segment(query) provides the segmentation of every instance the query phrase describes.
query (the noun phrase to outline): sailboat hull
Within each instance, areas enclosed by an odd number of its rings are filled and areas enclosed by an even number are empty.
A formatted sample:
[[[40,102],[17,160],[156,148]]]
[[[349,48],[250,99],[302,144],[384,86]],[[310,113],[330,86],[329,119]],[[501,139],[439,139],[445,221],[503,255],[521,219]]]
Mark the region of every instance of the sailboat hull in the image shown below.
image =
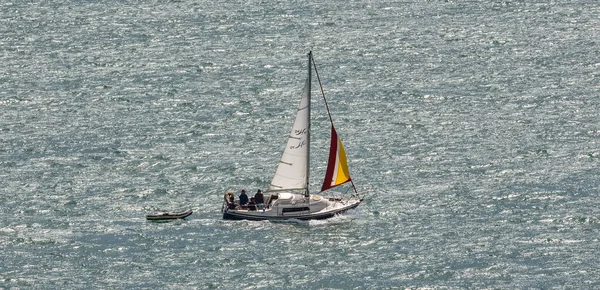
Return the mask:
[[[267,220],[271,221],[298,220],[318,220],[327,219],[343,213],[358,206],[363,201],[356,199],[349,199],[344,205],[330,209],[325,209],[315,212],[301,212],[297,214],[281,214],[281,212],[273,209],[268,209],[264,211],[230,210],[225,209],[223,212],[223,219],[228,220],[247,220],[258,221]]]

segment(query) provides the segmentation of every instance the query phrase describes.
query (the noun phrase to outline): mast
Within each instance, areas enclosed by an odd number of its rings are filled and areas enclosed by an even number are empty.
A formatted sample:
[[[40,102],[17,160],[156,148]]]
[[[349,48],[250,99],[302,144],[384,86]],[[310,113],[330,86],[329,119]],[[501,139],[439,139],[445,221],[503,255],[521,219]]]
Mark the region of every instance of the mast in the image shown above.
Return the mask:
[[[310,179],[310,146],[311,124],[311,84],[312,62],[312,51],[309,51],[308,56],[308,103],[307,107],[308,111],[308,121],[307,144],[307,152],[306,183],[306,189],[305,196],[309,197],[310,193],[309,189]]]

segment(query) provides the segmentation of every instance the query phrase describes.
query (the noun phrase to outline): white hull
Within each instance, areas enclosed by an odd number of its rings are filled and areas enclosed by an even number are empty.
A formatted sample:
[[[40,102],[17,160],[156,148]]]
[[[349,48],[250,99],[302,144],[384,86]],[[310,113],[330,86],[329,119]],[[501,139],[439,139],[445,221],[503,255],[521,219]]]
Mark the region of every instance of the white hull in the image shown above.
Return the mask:
[[[303,220],[320,219],[326,219],[356,207],[361,203],[361,199],[352,198],[340,199],[342,198],[324,197],[312,194],[309,198],[299,194],[283,193],[270,196],[266,202],[264,211],[259,209],[252,208],[248,209],[242,209],[238,206],[234,209],[223,208],[223,218],[233,220],[271,220],[273,221],[295,219]]]

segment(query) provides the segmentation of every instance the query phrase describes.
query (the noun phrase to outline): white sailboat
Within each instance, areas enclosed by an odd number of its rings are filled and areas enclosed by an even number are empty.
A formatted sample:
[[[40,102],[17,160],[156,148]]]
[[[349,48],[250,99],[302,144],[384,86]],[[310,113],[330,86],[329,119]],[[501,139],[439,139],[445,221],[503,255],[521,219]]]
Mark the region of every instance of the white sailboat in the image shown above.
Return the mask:
[[[223,209],[223,218],[237,220],[280,220],[295,219],[304,220],[329,218],[346,211],[357,207],[362,201],[350,176],[345,153],[341,140],[335,131],[324,93],[323,98],[331,124],[331,138],[329,158],[324,181],[319,194],[312,194],[309,189],[311,130],[310,122],[311,114],[311,91],[312,71],[313,65],[318,79],[319,75],[310,51],[308,57],[308,76],[302,94],[296,117],[283,154],[268,189],[264,194],[264,207],[261,209],[253,205],[241,207],[231,191],[226,193]],[[347,183],[351,185],[354,191],[352,196],[347,198],[322,196],[325,192],[333,188]]]

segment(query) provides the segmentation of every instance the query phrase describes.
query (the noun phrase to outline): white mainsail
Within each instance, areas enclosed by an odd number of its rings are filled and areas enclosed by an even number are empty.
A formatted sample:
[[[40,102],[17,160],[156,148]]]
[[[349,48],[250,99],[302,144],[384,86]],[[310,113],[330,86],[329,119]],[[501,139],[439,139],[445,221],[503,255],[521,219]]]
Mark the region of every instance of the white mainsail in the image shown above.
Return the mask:
[[[302,98],[300,102],[295,120],[284,151],[281,158],[274,176],[268,190],[305,189],[308,187],[308,168],[309,164],[308,156],[309,152],[310,98],[310,76],[306,82],[302,92]]]

